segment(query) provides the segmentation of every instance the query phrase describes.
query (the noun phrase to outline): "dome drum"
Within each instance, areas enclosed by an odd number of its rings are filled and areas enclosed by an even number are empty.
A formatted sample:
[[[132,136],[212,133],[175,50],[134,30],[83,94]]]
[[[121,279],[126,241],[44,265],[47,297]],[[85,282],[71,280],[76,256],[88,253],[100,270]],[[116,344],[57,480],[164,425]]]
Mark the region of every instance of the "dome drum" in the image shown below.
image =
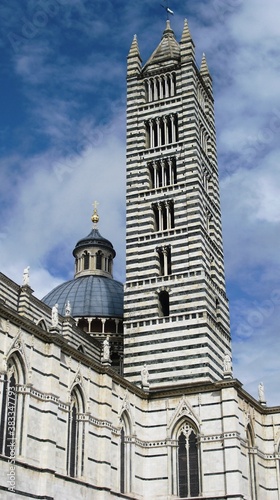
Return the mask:
[[[77,326],[82,329],[85,333],[89,334],[99,339],[104,339],[108,335],[117,337],[123,334],[123,321],[119,318],[112,318],[90,317],[79,317],[75,318],[77,322]]]

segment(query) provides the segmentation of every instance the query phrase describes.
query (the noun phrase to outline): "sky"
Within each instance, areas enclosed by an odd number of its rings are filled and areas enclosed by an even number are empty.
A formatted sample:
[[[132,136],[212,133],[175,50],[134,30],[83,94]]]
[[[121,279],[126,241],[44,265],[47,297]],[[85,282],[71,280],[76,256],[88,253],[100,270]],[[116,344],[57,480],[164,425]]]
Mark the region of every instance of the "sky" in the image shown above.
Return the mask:
[[[126,59],[134,34],[137,34],[142,60],[146,61],[160,41],[165,25],[165,13],[160,0],[105,0],[2,0],[0,7],[1,92],[0,117],[0,270],[21,285],[24,267],[30,266],[30,284],[39,299],[61,282],[73,278],[74,266],[72,251],[77,241],[91,231],[92,203],[97,199],[100,218],[99,229],[102,235],[111,240],[117,252],[114,267],[114,279],[125,281],[125,141]],[[238,378],[250,394],[258,398],[258,383],[263,382],[268,405],[280,405],[280,167],[280,84],[280,35],[279,30],[280,4],[278,0],[169,0],[169,6],[174,12],[171,25],[179,42],[186,17],[196,46],[196,58],[198,66],[205,51],[214,86],[217,137],[227,292],[230,303],[234,377]]]

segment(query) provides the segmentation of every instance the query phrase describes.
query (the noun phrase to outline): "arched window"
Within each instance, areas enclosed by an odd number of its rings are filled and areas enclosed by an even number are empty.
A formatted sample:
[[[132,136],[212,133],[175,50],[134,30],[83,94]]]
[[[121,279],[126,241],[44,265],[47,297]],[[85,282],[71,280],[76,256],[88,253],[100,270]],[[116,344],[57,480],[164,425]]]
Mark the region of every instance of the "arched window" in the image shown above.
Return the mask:
[[[173,200],[168,200],[164,202],[155,203],[152,205],[153,209],[154,217],[154,230],[157,231],[169,230],[174,228],[174,205]]]
[[[130,439],[131,431],[130,420],[128,415],[126,411],[122,412],[121,421],[120,444],[120,493],[127,493],[131,492],[131,444]]]
[[[157,188],[174,184],[177,182],[176,164],[176,160],[174,157],[170,157],[161,160],[151,162],[148,164],[149,184],[151,189]]]
[[[102,254],[99,250],[96,255],[96,269],[97,269],[101,270],[102,268]]]
[[[246,434],[248,446],[248,464],[249,472],[248,476],[249,486],[249,490],[250,498],[253,500],[257,499],[256,494],[256,476],[255,465],[254,444],[254,438],[252,429],[250,423],[247,427]]]
[[[178,141],[178,118],[176,114],[172,114],[164,116],[157,116],[159,117],[149,119],[145,124],[146,126],[146,144],[148,148],[153,148],[170,144],[174,143]]]
[[[170,275],[171,273],[171,250],[170,246],[166,246],[162,247],[158,247],[157,249],[159,262],[159,274],[162,276]]]
[[[14,353],[7,362],[7,371],[4,376],[2,393],[1,408],[0,437],[0,453],[15,459],[16,454],[22,455],[22,435],[24,411],[24,394],[19,393],[18,390],[19,385],[23,385],[25,382],[25,377],[22,358],[19,353]]]
[[[90,257],[88,252],[87,252],[83,255],[84,263],[84,270],[85,270],[89,269],[90,265],[89,267]]]
[[[169,296],[168,292],[164,290],[159,293],[159,316],[169,316]]]
[[[67,473],[72,477],[82,476],[84,471],[84,450],[85,428],[85,423],[80,419],[80,415],[84,412],[84,403],[80,387],[75,385],[71,393],[70,406],[68,424],[68,432],[67,455]]]
[[[179,429],[177,436],[177,470],[175,475],[177,476],[177,492],[175,492],[180,498],[191,497],[196,497],[200,495],[200,478],[199,455],[197,432],[194,426],[192,426],[189,422],[185,422]]]
[[[111,275],[112,273],[112,265],[113,263],[112,258],[113,257],[109,256],[108,261],[108,271]]]

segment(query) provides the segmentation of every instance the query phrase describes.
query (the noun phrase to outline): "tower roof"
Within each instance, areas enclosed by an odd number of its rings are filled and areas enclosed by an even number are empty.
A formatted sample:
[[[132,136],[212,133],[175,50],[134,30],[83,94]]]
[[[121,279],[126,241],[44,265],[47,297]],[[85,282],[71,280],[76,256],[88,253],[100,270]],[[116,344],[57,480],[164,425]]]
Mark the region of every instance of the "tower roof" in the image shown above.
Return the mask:
[[[165,65],[165,63],[177,63],[180,59],[180,47],[178,42],[176,41],[174,33],[170,26],[170,22],[171,21],[167,20],[166,25],[161,41],[158,46],[152,54],[148,60],[144,67],[144,72],[149,67],[153,65]]]

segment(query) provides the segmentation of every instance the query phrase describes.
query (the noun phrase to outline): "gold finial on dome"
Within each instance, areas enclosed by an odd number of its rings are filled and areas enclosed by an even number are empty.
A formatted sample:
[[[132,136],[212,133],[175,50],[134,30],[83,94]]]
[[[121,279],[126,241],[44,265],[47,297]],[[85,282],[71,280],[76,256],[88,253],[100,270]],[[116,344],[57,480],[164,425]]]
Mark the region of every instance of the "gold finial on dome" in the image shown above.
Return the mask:
[[[97,206],[100,204],[96,201],[95,200],[93,204],[94,208],[93,214],[91,218],[91,219],[93,223],[94,227],[96,227],[99,220],[99,216],[97,210]]]

